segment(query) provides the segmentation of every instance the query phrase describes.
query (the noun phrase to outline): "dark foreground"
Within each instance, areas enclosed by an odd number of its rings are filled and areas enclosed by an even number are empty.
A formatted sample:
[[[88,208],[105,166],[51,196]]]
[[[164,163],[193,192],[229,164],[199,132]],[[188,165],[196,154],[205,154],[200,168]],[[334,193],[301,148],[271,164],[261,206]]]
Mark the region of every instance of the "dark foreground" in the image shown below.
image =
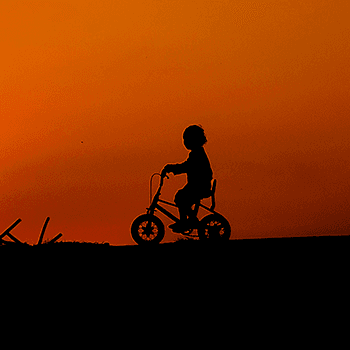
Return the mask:
[[[79,324],[92,329],[91,335],[100,324],[103,331],[103,340],[108,336],[120,340],[122,335],[131,333],[136,340],[142,330],[154,342],[156,335],[165,334],[172,339],[177,338],[181,332],[188,337],[189,329],[195,336],[196,346],[199,340],[207,345],[210,335],[214,340],[213,345],[223,347],[228,345],[226,335],[232,343],[241,335],[246,340],[253,338],[261,342],[262,336],[277,334],[279,339],[282,330],[291,329],[293,336],[285,336],[285,342],[294,337],[301,329],[309,331],[312,317],[322,320],[333,310],[343,310],[341,295],[348,289],[348,261],[350,236],[333,237],[319,237],[243,240],[235,240],[220,244],[203,244],[199,242],[181,242],[162,244],[156,247],[126,246],[112,246],[101,244],[65,242],[38,246],[0,246],[2,303],[10,306],[14,326],[22,316],[24,308],[30,317],[26,324],[32,324],[43,334],[52,334],[56,341],[61,334],[70,335],[75,331],[80,337]],[[37,317],[38,310],[48,313],[41,317]],[[46,320],[56,319],[55,326]],[[21,309],[21,313],[13,311],[15,306]],[[41,330],[44,325],[48,326],[46,331]]]
[[[83,242],[60,242],[35,246],[15,244],[0,245],[0,259],[11,257],[11,261],[20,263],[25,262],[24,266],[28,267],[32,265],[45,266],[52,264],[58,267],[74,269],[78,268],[113,272],[133,270],[137,265],[137,269],[153,273],[170,267],[175,268],[190,268],[197,271],[215,268],[219,271],[239,272],[254,266],[255,270],[264,269],[276,269],[282,267],[296,268],[301,266],[306,269],[323,265],[330,265],[347,258],[350,236],[325,236],[321,237],[309,237],[241,240],[231,240],[224,243],[216,244],[201,241],[181,240],[171,243],[165,243],[155,246],[147,247],[135,245],[113,246],[107,243],[103,244]]]

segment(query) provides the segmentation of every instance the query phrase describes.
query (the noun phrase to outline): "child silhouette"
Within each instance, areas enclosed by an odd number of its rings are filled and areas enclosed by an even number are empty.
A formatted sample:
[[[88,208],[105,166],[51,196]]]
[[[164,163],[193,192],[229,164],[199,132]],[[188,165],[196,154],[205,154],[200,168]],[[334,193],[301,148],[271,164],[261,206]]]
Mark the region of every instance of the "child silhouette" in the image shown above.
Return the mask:
[[[203,147],[207,140],[203,128],[199,125],[191,125],[183,131],[183,142],[185,147],[190,150],[188,158],[182,163],[165,165],[161,174],[163,177],[168,173],[172,173],[175,175],[187,173],[187,184],[181,189],[177,191],[174,201],[178,208],[180,217],[180,221],[168,226],[175,232],[182,232],[191,227],[196,219],[196,214],[193,215],[192,206],[197,203],[202,199],[210,196],[212,177],[213,179],[213,174],[208,157]]]

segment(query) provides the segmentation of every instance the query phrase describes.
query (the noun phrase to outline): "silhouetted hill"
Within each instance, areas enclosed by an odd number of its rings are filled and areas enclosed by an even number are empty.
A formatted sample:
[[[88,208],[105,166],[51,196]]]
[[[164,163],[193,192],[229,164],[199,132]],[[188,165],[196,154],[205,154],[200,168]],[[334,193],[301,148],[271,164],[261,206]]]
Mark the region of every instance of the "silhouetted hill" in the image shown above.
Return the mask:
[[[155,246],[147,247],[135,245],[114,246],[107,243],[73,242],[59,242],[37,246],[10,244],[0,247],[0,254],[4,256],[10,254],[12,259],[23,258],[30,265],[33,260],[41,259],[41,264],[50,263],[73,266],[79,262],[94,266],[95,268],[112,269],[118,265],[118,269],[130,269],[132,264],[138,264],[143,267],[152,264],[149,270],[163,268],[167,266],[187,266],[193,264],[199,269],[204,266],[215,266],[220,270],[226,269],[243,270],[255,264],[256,269],[265,268],[273,269],[282,265],[291,267],[312,264],[321,264],[328,260],[338,260],[344,258],[348,255],[348,248],[350,240],[350,236],[328,236],[326,237],[308,237],[240,240],[231,240],[222,244],[215,244],[208,242],[185,240],[181,240],[171,243],[165,243]]]
[[[206,244],[194,241],[183,241],[172,243],[165,243],[155,247],[129,246],[111,246],[107,244],[68,242],[61,242],[50,245],[32,246],[27,245],[19,246],[14,244],[0,247],[0,260],[3,272],[2,279],[3,285],[17,293],[17,300],[25,300],[29,290],[35,290],[35,304],[46,306],[51,310],[53,305],[59,310],[59,305],[69,305],[69,311],[79,309],[82,315],[90,310],[92,305],[105,313],[104,319],[109,320],[112,316],[122,321],[120,311],[128,304],[127,318],[140,312],[144,315],[152,316],[155,310],[161,309],[169,318],[180,312],[187,322],[194,313],[204,320],[215,312],[220,312],[220,320],[228,319],[237,321],[237,311],[241,309],[241,315],[248,318],[246,324],[252,321],[249,316],[257,313],[265,316],[271,312],[271,304],[278,310],[288,307],[290,311],[294,309],[302,311],[306,302],[322,295],[327,300],[330,287],[334,290],[346,290],[347,276],[349,236],[317,237],[241,240],[234,240],[221,244]]]

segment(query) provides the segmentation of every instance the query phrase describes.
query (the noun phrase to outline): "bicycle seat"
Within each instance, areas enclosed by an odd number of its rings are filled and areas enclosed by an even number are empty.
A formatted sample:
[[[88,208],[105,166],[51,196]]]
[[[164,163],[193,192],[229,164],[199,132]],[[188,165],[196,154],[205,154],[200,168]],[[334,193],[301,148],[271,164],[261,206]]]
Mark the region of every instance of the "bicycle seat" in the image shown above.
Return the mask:
[[[211,192],[211,205],[210,210],[214,210],[215,208],[215,193],[217,181],[216,179],[213,179],[213,182]]]
[[[212,196],[215,194],[216,186],[216,184],[217,180],[215,179],[212,180],[212,185],[210,190],[203,195],[202,199],[211,197]]]
[[[214,179],[212,181],[212,186],[210,192],[209,190],[207,194],[204,195],[202,199],[208,198],[211,197],[211,205],[210,210],[214,210],[215,206],[215,194],[217,181],[218,180]]]

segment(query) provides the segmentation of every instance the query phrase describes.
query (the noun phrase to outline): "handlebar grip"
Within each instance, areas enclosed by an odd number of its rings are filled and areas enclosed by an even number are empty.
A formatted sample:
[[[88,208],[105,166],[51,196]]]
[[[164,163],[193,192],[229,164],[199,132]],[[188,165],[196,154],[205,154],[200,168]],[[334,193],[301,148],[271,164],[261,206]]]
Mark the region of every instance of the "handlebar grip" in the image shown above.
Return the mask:
[[[169,177],[166,172],[164,174],[163,171],[160,175],[161,179],[164,179],[165,176],[168,180],[169,178]]]

